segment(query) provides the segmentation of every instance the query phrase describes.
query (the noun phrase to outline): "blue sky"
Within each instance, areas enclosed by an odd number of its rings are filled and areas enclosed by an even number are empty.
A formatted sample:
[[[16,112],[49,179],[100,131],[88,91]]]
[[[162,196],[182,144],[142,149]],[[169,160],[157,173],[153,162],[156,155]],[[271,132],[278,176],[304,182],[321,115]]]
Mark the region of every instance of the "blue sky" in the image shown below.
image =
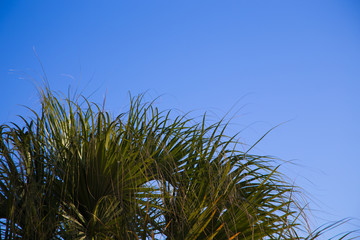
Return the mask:
[[[69,86],[82,90],[85,95],[93,93],[93,100],[100,103],[107,92],[107,109],[116,114],[127,108],[129,90],[133,95],[147,91],[148,99],[162,95],[156,102],[161,109],[175,108],[182,112],[193,111],[194,117],[208,112],[210,119],[217,120],[229,111],[229,117],[233,117],[229,132],[234,133],[241,131],[240,140],[245,143],[251,145],[272,127],[284,122],[259,143],[252,153],[271,155],[287,160],[293,160],[296,165],[287,165],[282,169],[313,198],[311,205],[315,217],[314,224],[321,224],[325,220],[334,220],[347,217],[360,218],[360,161],[359,157],[360,137],[360,2],[355,0],[297,1],[274,0],[270,1],[211,1],[18,1],[2,0],[0,4],[0,75],[2,93],[0,97],[0,122],[17,121],[17,114],[28,114],[21,105],[37,108],[39,103],[31,77],[39,82],[42,71],[33,49],[35,48],[44,67],[52,89],[66,92]],[[353,226],[342,226],[344,230]],[[360,225],[359,219],[353,223]]]

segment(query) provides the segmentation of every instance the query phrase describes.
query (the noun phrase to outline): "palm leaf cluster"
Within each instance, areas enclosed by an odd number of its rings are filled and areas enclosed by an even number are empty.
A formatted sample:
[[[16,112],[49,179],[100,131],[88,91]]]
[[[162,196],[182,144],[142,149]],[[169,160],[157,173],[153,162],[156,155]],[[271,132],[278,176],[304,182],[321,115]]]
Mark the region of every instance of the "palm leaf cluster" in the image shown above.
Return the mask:
[[[238,150],[238,142],[233,138],[225,136],[226,125],[221,121],[208,126],[205,117],[198,124],[185,116],[176,116],[170,111],[161,112],[151,103],[143,103],[142,95],[131,99],[129,111],[119,115],[114,118],[97,105],[89,102],[86,98],[63,98],[48,89],[40,90],[42,107],[40,113],[33,111],[34,117],[29,120],[24,118],[21,126],[14,124],[0,126],[1,137],[0,146],[0,239],[169,239],[174,240],[199,239],[313,239],[318,237],[322,230],[301,237],[306,226],[304,212],[300,201],[296,199],[297,189],[286,181],[278,171],[276,161],[268,157],[252,155]]]

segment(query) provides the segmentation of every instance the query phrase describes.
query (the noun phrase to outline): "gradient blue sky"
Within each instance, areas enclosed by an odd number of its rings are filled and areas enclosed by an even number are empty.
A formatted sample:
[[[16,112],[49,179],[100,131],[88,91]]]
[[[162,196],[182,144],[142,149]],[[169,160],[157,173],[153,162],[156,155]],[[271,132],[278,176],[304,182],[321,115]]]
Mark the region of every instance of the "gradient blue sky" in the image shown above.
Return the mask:
[[[148,99],[162,95],[157,101],[159,108],[175,108],[185,112],[193,110],[194,117],[208,111],[211,119],[218,119],[230,110],[229,116],[233,118],[229,131],[233,133],[241,131],[240,140],[251,145],[269,129],[283,122],[291,120],[272,131],[251,153],[272,155],[287,160],[293,160],[299,166],[287,165],[282,169],[313,198],[311,205],[315,217],[314,224],[321,224],[324,220],[334,220],[347,217],[360,218],[360,126],[360,2],[355,0],[298,1],[244,1],[159,1],[20,1],[0,0],[0,79],[1,83],[0,108],[0,122],[16,121],[18,114],[28,114],[20,104],[38,108],[39,101],[30,76],[39,81],[42,70],[33,50],[34,46],[44,66],[51,86],[55,90],[66,92],[69,86],[78,87],[86,96],[95,91],[92,99],[100,104],[107,90],[107,109],[115,113],[121,112],[128,102],[128,92],[136,94],[148,91]],[[354,228],[345,225],[342,229]],[[358,219],[354,224],[360,225]]]

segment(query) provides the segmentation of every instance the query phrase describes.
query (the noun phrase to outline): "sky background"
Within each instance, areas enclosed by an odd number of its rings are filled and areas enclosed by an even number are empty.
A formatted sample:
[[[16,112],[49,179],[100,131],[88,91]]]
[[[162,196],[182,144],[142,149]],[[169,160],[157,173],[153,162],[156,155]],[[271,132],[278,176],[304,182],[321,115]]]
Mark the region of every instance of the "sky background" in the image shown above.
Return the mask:
[[[159,1],[24,1],[0,0],[0,124],[18,120],[17,115],[30,115],[21,105],[38,109],[39,101],[33,81],[41,81],[42,69],[34,49],[43,65],[52,89],[66,93],[69,86],[76,88],[94,101],[101,104],[106,93],[106,109],[116,114],[126,110],[130,93],[134,95],[147,91],[146,98],[150,100],[159,96],[155,104],[161,109],[175,108],[180,113],[191,111],[195,117],[207,112],[210,121],[219,119],[227,113],[232,123],[228,129],[231,134],[241,131],[240,140],[245,143],[244,148],[254,143],[271,128],[282,123],[262,140],[250,153],[270,155],[294,162],[281,168],[298,185],[304,188],[312,199],[311,205],[314,227],[326,221],[352,217],[354,226],[350,224],[342,226],[338,231],[360,228],[360,126],[360,2],[356,0],[321,0],[221,1]]]

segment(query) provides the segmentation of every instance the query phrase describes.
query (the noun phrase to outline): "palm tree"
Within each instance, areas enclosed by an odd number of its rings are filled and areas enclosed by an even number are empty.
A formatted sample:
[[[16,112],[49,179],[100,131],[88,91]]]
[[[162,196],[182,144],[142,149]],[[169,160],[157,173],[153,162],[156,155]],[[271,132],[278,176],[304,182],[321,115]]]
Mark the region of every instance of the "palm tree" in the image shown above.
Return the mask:
[[[338,223],[313,231],[309,230],[300,191],[288,181],[278,170],[278,161],[269,157],[252,155],[238,150],[239,144],[234,137],[224,136],[227,124],[221,121],[208,126],[205,115],[200,124],[186,116],[177,116],[171,111],[160,112],[152,103],[143,103],[143,95],[131,98],[129,111],[114,117],[86,98],[63,98],[46,87],[40,91],[42,108],[39,114],[33,111],[34,117],[29,120],[23,118],[23,126],[11,125],[1,125],[0,158],[0,197],[1,239],[154,239],[158,238],[175,240],[194,239],[315,239],[324,231]],[[346,233],[343,237],[350,237],[351,233]]]

